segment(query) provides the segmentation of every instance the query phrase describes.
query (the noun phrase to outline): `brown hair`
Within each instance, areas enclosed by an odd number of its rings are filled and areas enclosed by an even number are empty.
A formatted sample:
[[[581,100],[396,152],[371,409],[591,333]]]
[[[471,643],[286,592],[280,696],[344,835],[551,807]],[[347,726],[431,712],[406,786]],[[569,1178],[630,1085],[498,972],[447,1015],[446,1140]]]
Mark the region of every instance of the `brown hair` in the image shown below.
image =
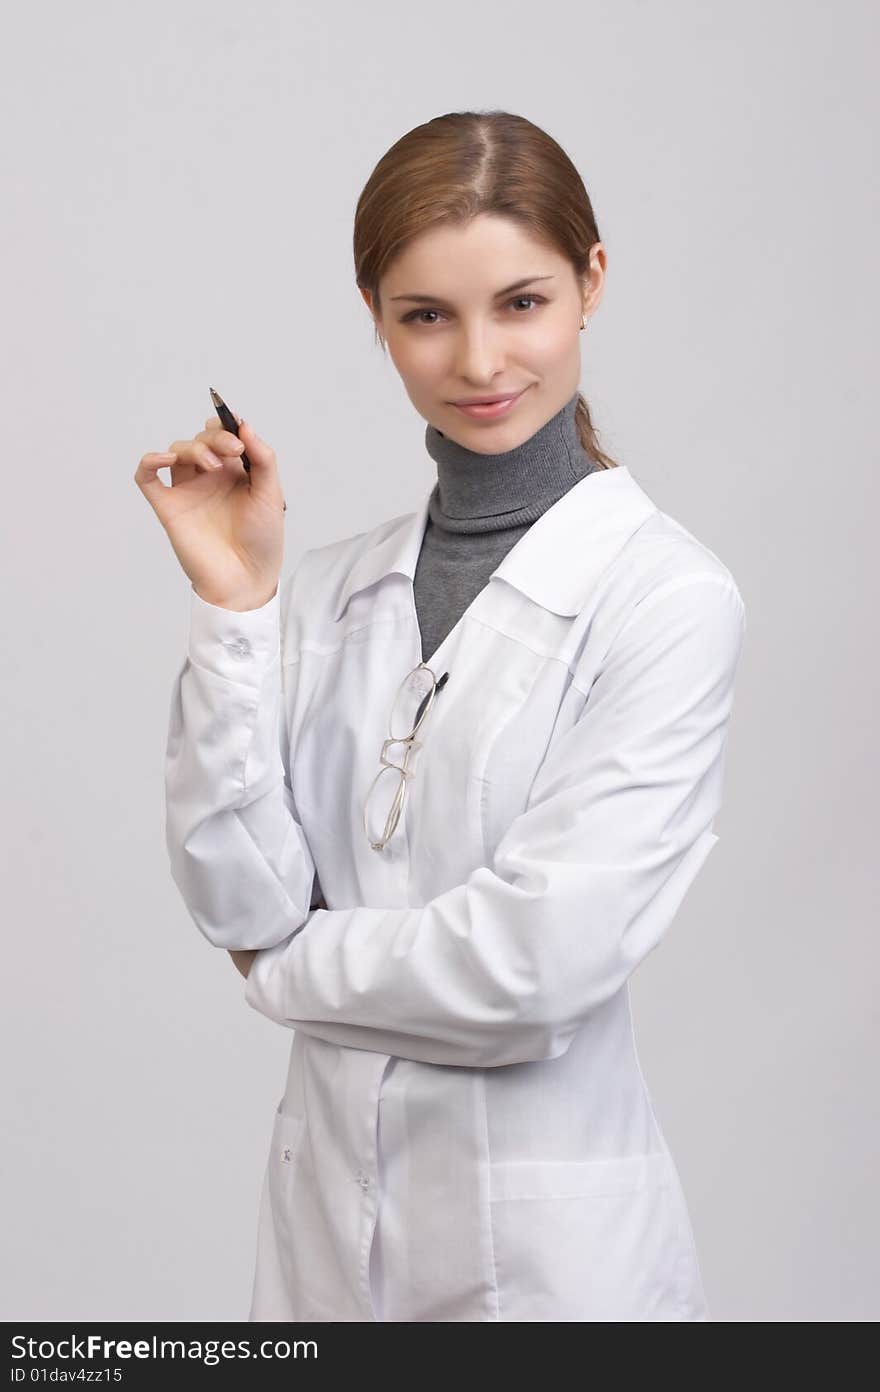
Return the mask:
[[[429,228],[443,224],[461,225],[481,214],[495,214],[514,220],[567,258],[580,281],[588,275],[590,248],[601,239],[591,202],[577,169],[556,140],[526,118],[500,110],[454,112],[433,118],[403,135],[377,163],[362,191],[356,207],[353,238],[356,284],[370,293],[374,307],[379,308],[379,283],[392,261],[412,239]],[[616,461],[600,449],[587,401],[579,391],[575,419],[583,448],[604,468],[618,467]]]

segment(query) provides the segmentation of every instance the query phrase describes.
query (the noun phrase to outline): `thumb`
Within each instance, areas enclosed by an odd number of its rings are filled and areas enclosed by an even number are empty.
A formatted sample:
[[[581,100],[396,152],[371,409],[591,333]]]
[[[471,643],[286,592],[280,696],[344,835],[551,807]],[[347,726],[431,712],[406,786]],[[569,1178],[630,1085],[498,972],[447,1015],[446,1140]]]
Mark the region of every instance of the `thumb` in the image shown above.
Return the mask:
[[[249,422],[241,420],[238,424],[238,433],[249,459],[254,467],[253,473],[262,479],[273,474],[276,463],[275,450],[259,437]],[[252,477],[252,483],[257,481]]]

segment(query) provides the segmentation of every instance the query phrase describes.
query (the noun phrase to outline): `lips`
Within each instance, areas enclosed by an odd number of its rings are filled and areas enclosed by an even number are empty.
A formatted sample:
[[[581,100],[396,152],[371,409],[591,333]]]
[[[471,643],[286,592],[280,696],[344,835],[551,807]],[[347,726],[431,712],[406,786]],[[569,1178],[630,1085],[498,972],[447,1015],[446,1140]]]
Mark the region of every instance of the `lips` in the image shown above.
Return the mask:
[[[473,420],[489,422],[505,418],[511,414],[522,397],[526,389],[519,392],[489,399],[473,400],[466,402],[456,402],[450,403],[459,411]]]
[[[452,402],[452,404],[460,406],[487,405],[510,400],[521,394],[521,392],[513,392],[489,397],[480,398],[460,399]]]

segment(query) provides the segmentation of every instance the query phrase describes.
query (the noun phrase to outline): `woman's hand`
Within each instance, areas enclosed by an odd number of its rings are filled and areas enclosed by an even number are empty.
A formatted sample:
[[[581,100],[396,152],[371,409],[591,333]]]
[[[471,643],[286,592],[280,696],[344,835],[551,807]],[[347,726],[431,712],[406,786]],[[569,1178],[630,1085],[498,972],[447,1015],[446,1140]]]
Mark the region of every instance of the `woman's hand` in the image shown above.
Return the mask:
[[[238,969],[245,978],[248,976],[254,958],[258,950],[234,950],[228,949],[229,953]],[[320,894],[317,901],[310,904],[310,912],[320,909],[327,909],[328,907],[322,894]]]
[[[133,476],[162,523],[181,565],[199,596],[208,603],[238,611],[260,607],[273,597],[278,587],[283,558],[284,502],[274,450],[236,416],[242,438],[222,428],[216,417],[206,420],[206,428],[191,440],[175,440],[167,453],[146,453]],[[170,467],[171,487],[159,480],[158,469]],[[245,448],[251,463],[250,474],[243,469],[239,457]]]
[[[240,973],[247,978],[257,950],[233,950],[229,949],[229,954]]]

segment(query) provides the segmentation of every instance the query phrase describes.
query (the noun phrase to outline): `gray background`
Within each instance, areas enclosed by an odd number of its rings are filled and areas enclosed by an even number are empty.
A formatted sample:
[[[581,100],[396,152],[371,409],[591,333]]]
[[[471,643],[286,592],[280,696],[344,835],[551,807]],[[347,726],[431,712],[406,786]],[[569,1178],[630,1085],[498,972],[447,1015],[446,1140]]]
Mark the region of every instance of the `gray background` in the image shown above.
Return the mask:
[[[249,1302],[260,1178],[292,1037],[243,1003],[243,978],[192,924],[167,870],[162,775],[170,692],[186,646],[190,586],[132,474],[142,454],[202,429],[212,385],[277,448],[289,510],[285,575],[304,548],[351,534],[418,505],[435,478],[423,430],[354,286],[350,243],[355,201],[376,160],[410,127],[451,109],[502,107],[528,116],[562,143],[586,180],[609,257],[605,299],[582,339],[583,385],[606,447],[660,505],[721,556],[741,586],[749,624],[730,736],[720,841],[666,941],[632,980],[638,1044],[651,1095],[683,1177],[714,1320],[874,1320],[878,1317],[876,832],[877,708],[875,353],[877,322],[876,6],[853,3],[576,3],[353,6],[157,2],[135,5],[19,7],[6,34],[0,134],[7,223],[2,274],[4,663],[3,1319],[245,1319]]]

